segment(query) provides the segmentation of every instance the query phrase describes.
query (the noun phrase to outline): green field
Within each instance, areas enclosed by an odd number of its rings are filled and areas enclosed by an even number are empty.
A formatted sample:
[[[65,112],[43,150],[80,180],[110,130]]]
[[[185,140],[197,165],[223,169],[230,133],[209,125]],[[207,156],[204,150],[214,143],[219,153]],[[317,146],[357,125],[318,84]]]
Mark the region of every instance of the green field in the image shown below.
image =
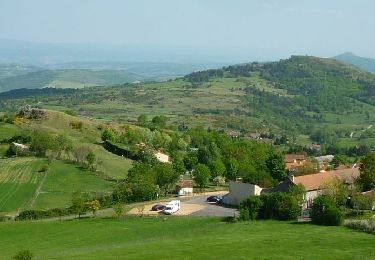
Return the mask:
[[[15,158],[13,159],[0,159],[0,212],[12,212],[21,210],[27,208],[44,173],[40,172],[40,169],[46,164],[46,160],[42,159],[28,158]]]
[[[218,218],[190,218],[186,217],[176,218],[172,217],[165,220],[161,218],[130,218],[122,220],[101,219],[95,220],[79,220],[63,222],[38,222],[0,223],[0,251],[3,258],[8,259],[20,250],[30,250],[37,259],[173,259],[375,259],[375,236],[350,230],[344,227],[325,227],[308,224],[297,224],[285,222],[269,221],[244,222],[232,224],[223,223]]]
[[[93,193],[100,192],[106,192],[111,190],[113,185],[112,183],[99,177],[90,171],[84,170],[73,164],[65,163],[61,161],[54,161],[51,165],[43,184],[39,195],[36,200],[35,204],[32,208],[41,209],[46,209],[60,207],[67,207],[71,205],[71,198],[74,191]]]
[[[19,126],[11,124],[8,124],[0,122],[0,141],[3,140],[8,139],[19,133],[21,128]]]

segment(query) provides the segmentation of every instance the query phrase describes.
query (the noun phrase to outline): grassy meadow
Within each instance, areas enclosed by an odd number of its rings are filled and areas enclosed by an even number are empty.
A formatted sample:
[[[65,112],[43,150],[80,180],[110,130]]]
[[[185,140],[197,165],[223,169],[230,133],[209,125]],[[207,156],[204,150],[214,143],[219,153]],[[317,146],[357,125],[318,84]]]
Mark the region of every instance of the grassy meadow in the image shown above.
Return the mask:
[[[46,209],[60,207],[66,207],[71,205],[72,192],[76,191],[92,193],[101,192],[106,192],[111,190],[113,185],[112,183],[99,177],[90,171],[82,169],[74,164],[65,163],[61,161],[54,161],[52,163],[41,188],[41,190],[33,208],[40,209]]]
[[[373,259],[375,255],[375,236],[350,230],[344,227],[329,227],[273,221],[240,222],[228,225],[217,218],[180,217],[160,218],[141,218],[137,217],[117,220],[111,219],[91,219],[60,222],[16,222],[0,223],[0,250],[2,258],[9,259],[20,250],[30,250],[34,255],[36,259],[153,259],[157,258],[166,259],[296,259]]]
[[[16,212],[27,208],[32,199],[37,188],[44,174],[44,173],[40,171],[46,163],[46,160],[33,158],[15,158],[13,159],[0,159],[0,212]]]

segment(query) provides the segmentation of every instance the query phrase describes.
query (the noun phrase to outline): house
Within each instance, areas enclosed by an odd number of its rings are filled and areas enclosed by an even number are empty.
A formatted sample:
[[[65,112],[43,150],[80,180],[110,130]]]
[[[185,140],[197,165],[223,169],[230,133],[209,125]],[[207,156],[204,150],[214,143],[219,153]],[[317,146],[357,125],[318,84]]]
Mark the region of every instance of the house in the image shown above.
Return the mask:
[[[228,132],[228,136],[232,138],[236,138],[240,137],[241,133],[238,131],[232,130]]]
[[[247,136],[251,139],[258,140],[262,139],[261,136],[261,134],[257,133],[251,133]]]
[[[325,163],[330,162],[333,160],[334,156],[332,155],[325,155],[323,156],[319,156],[314,158],[321,164]]]
[[[314,199],[318,196],[322,194],[323,189],[324,185],[335,179],[344,181],[346,185],[350,186],[354,184],[355,180],[360,174],[358,166],[353,168],[340,170],[336,170],[301,176],[295,176],[291,175],[290,178],[282,182],[277,186],[273,188],[268,190],[268,192],[285,192],[289,190],[291,186],[300,184],[304,186],[306,192],[305,196],[305,200],[304,207],[306,208],[310,207]]]
[[[287,154],[284,156],[284,160],[287,170],[290,171],[295,171],[304,166],[306,161],[305,158],[306,157],[302,154]]]
[[[176,185],[176,191],[179,197],[180,196],[185,196],[192,195],[193,193],[193,181],[191,180],[180,180]]]
[[[238,181],[230,181],[229,186],[229,193],[223,196],[221,201],[225,204],[235,206],[239,206],[242,201],[243,201],[250,196],[256,195],[260,195],[262,190],[262,188],[256,185],[252,184],[243,183]]]
[[[159,151],[157,151],[154,155],[159,162],[165,163],[169,163],[169,155],[163,153]]]

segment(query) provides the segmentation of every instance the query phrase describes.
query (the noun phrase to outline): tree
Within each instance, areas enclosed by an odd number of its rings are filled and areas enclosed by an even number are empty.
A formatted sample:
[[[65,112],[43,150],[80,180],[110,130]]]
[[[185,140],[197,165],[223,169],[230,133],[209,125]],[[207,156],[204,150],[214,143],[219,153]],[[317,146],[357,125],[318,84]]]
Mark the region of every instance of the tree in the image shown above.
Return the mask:
[[[54,141],[50,134],[44,131],[40,130],[35,130],[32,134],[30,148],[31,151],[35,152],[36,156],[46,156],[47,150],[50,150],[53,146],[54,148]]]
[[[343,164],[347,164],[349,162],[349,158],[346,155],[338,154],[336,155],[335,155],[331,162],[332,165],[333,163],[334,167],[336,167]]]
[[[53,149],[54,150],[57,152],[57,158],[60,159],[63,151],[69,151],[71,145],[71,141],[64,135],[63,134],[59,134],[54,140],[54,143],[55,145]]]
[[[152,123],[155,128],[162,129],[166,127],[166,125],[168,118],[164,116],[156,116],[152,119]]]
[[[124,210],[124,204],[122,203],[116,203],[113,207],[113,208],[115,215],[117,218],[121,218],[122,214],[123,216]]]
[[[79,219],[80,218],[82,214],[86,213],[87,208],[83,197],[81,192],[74,192],[72,195],[72,209],[74,213],[78,215]]]
[[[211,176],[210,170],[206,165],[202,164],[197,164],[194,171],[194,180],[198,185],[200,188],[201,189],[202,189],[208,184],[210,176]]]
[[[301,184],[297,184],[299,185],[294,185],[290,187],[288,193],[297,200],[298,204],[301,205],[304,201],[305,194],[306,192],[305,187]]]
[[[234,158],[230,158],[228,161],[226,168],[227,178],[231,180],[235,180],[236,179],[239,168],[239,164],[237,160]]]
[[[86,160],[91,171],[94,171],[95,167],[94,169],[94,164],[96,160],[96,156],[94,152],[91,151],[87,154],[86,159]]]
[[[221,159],[217,159],[213,161],[212,162],[210,166],[211,172],[211,178],[213,178],[213,179],[219,176],[223,176],[225,172],[226,168],[225,169],[225,164],[223,163]]]
[[[164,196],[166,196],[168,192],[178,179],[179,175],[176,173],[171,164],[167,163],[159,163],[155,166],[156,176],[156,183],[163,191],[164,189]]]
[[[284,160],[282,155],[278,153],[274,152],[273,151],[269,157],[266,162],[267,167],[273,178],[279,181],[281,181],[287,177]]]
[[[372,152],[365,156],[362,161],[362,165],[360,167],[360,175],[358,179],[358,183],[359,183],[363,191],[367,191],[375,188],[375,152]]]
[[[148,118],[146,114],[141,114],[140,116],[139,114],[137,121],[139,125],[144,127],[145,126],[147,125]]]
[[[101,207],[100,202],[98,200],[94,200],[92,201],[87,203],[88,205],[89,210],[92,211],[94,217],[96,217],[96,213]]]

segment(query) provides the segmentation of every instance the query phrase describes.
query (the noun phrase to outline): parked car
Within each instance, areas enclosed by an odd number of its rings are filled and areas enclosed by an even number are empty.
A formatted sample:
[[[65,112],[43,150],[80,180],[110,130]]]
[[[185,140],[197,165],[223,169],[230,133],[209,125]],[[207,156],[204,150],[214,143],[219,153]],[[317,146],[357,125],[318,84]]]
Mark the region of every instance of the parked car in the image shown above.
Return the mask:
[[[216,203],[221,202],[222,199],[220,197],[216,196],[212,196],[208,197],[206,201],[208,202],[212,202]]]
[[[155,204],[157,205],[155,205],[150,209],[153,211],[161,211],[165,209],[165,205]]]
[[[180,209],[181,205],[180,201],[178,200],[173,200],[169,202],[166,205],[164,210],[163,211],[164,214],[170,215],[176,212]]]

